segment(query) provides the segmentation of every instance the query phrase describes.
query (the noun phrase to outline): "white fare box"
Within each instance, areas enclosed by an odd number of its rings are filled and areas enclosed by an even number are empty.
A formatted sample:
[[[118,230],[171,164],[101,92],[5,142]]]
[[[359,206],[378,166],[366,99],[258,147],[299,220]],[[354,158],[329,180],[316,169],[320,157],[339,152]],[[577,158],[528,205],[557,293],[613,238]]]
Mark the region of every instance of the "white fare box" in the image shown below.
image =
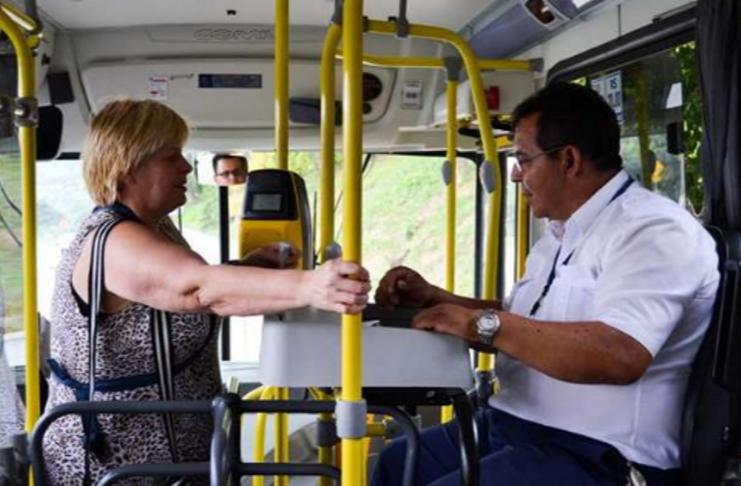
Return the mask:
[[[474,383],[467,342],[457,338],[418,330],[380,327],[364,323],[363,332],[363,387],[438,388],[471,388]],[[263,328],[259,375],[261,383],[267,386],[292,387],[337,387],[341,385],[341,315],[309,308],[294,311],[287,312],[282,319],[272,316],[266,316]]]

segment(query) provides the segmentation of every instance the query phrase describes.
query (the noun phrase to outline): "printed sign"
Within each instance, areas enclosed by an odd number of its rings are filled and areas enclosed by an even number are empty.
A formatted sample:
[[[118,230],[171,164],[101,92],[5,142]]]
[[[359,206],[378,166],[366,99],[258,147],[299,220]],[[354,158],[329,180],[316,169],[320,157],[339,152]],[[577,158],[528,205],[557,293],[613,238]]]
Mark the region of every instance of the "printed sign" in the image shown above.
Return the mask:
[[[402,87],[402,109],[422,109],[422,83],[418,81],[412,81],[410,82],[405,82]]]
[[[151,76],[148,78],[147,93],[149,99],[157,101],[166,101],[168,98],[169,76]]]
[[[608,102],[615,112],[619,123],[623,124],[624,119],[623,106],[622,79],[620,70],[606,74],[602,77],[591,80],[591,87],[601,95]]]

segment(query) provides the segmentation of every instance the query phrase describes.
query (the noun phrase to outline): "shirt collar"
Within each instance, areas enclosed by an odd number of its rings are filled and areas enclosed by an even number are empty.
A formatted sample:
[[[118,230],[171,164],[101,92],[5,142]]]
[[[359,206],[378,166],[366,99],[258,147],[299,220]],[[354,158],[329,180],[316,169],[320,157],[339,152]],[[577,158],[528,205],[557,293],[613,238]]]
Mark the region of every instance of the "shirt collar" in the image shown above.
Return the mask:
[[[587,232],[597,217],[611,201],[615,194],[620,188],[630,177],[623,169],[606,183],[581,206],[565,221],[552,220],[548,225],[547,230],[557,241],[562,242],[567,232],[570,239],[575,238]]]

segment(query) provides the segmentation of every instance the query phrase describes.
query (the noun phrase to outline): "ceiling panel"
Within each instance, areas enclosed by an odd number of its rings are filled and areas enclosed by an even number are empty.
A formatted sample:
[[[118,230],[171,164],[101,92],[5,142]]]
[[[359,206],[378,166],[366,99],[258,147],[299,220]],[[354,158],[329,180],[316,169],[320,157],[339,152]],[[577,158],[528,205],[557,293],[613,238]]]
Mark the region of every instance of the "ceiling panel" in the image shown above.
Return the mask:
[[[38,0],[39,7],[64,29],[80,29],[110,27],[123,27],[141,25],[217,24],[231,23],[242,24],[274,24],[274,2],[267,0],[52,0]],[[457,30],[483,10],[492,0],[408,0],[408,18],[414,23],[438,25]],[[290,6],[290,20],[292,24],[327,26],[333,10],[334,0],[294,0]],[[398,0],[365,0],[365,14],[373,18],[385,18],[398,15]],[[228,10],[236,11],[235,15],[227,15]]]

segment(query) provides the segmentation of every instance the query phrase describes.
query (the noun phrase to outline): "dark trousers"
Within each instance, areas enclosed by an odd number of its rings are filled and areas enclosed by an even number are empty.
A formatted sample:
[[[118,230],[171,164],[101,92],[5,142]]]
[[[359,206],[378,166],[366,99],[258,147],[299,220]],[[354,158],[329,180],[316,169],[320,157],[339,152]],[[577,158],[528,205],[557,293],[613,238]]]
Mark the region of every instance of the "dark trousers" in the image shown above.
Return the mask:
[[[625,486],[628,482],[629,465],[617,450],[609,445],[586,437],[526,421],[494,409],[487,409],[477,415],[480,456],[481,486]],[[454,421],[444,425],[425,429],[422,433],[420,456],[416,486],[460,486],[458,424]],[[371,486],[401,486],[406,443],[401,439],[391,443],[382,452],[372,478]],[[679,470],[662,470],[637,465],[647,481],[648,486],[679,486],[681,482]]]

